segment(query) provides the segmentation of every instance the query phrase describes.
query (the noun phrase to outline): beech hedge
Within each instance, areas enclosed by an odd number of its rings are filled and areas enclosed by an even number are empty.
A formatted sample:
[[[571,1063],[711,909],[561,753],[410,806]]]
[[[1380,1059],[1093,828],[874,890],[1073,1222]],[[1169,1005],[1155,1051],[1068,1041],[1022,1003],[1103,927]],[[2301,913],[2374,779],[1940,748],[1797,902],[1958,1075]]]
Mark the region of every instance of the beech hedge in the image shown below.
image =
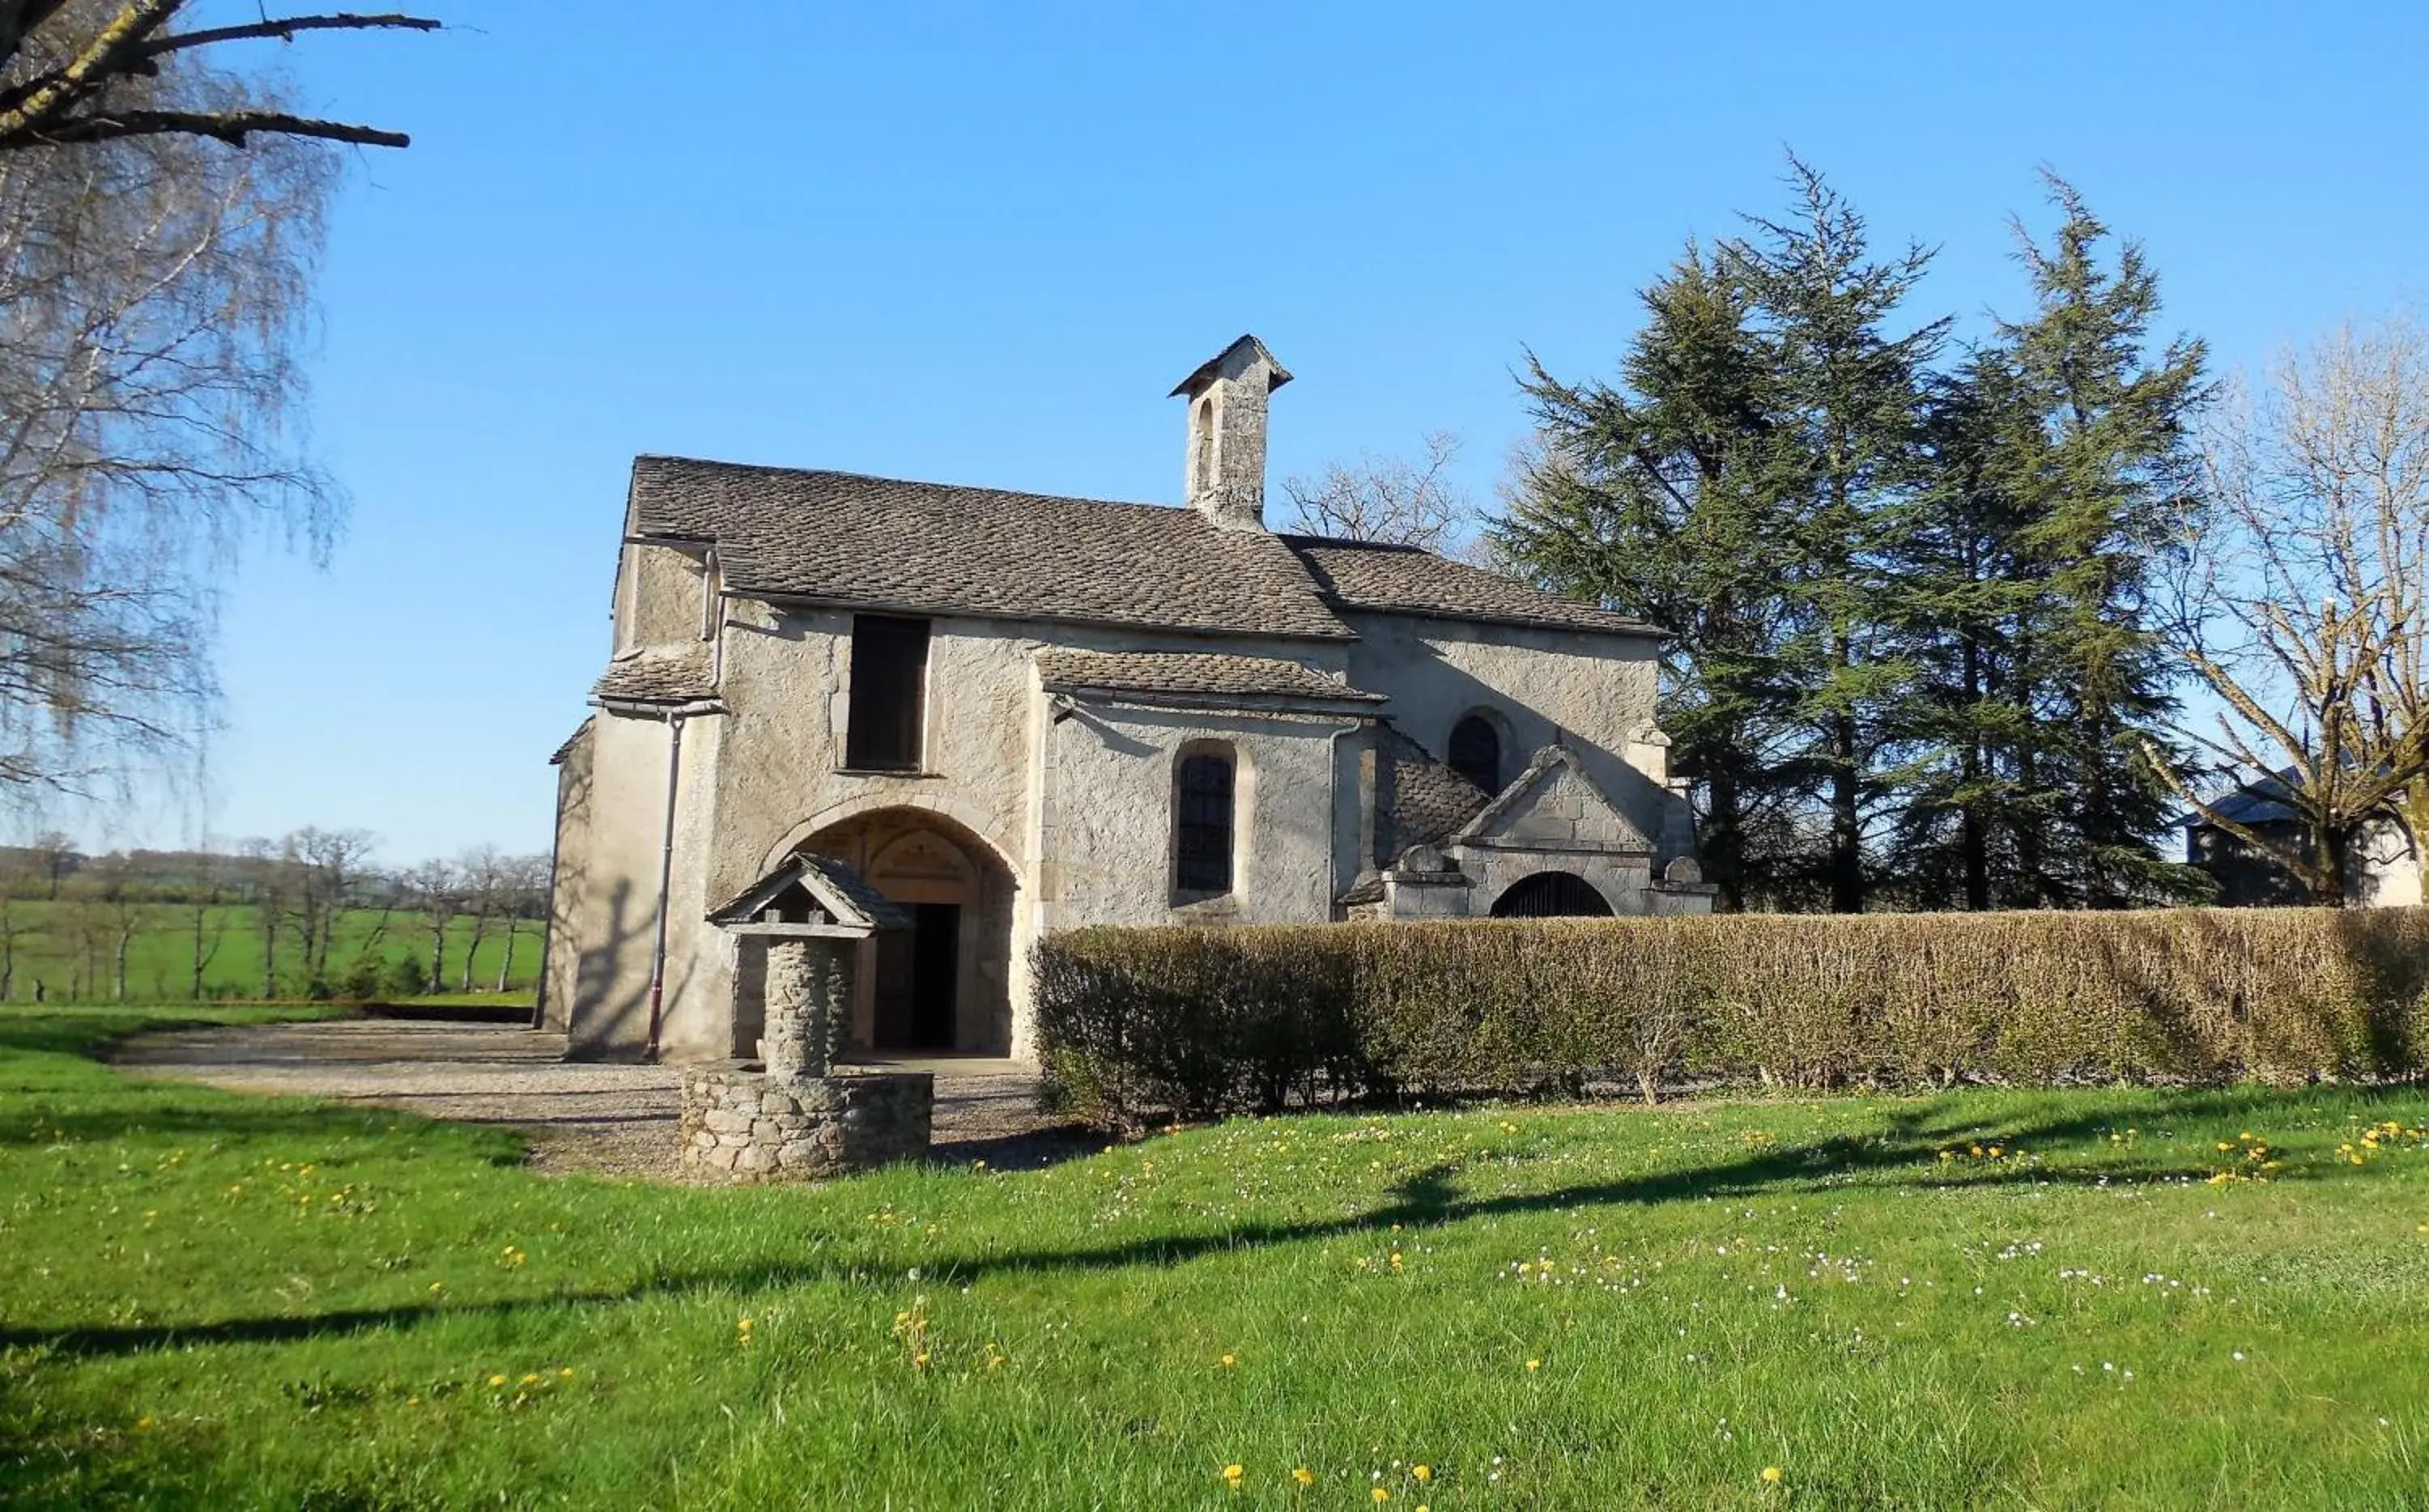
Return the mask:
[[[1034,961],[1040,1050],[1049,1098],[1082,1119],[1114,1127],[1345,1098],[1571,1091],[1617,1080],[1651,1100],[1673,1086],[1763,1083],[1808,1089],[2135,1081],[2219,1082],[2411,1078],[2429,1067],[2429,908],[2342,911],[2305,909],[1412,922],[1226,929],[1089,929],[1049,936]]]

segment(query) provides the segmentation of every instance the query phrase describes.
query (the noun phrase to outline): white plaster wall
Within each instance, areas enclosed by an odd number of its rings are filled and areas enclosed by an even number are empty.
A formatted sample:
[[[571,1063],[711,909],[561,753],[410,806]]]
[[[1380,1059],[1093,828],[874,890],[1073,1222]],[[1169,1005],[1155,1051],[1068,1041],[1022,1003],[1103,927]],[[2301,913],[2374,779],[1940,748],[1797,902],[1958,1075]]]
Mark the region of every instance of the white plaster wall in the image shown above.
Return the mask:
[[[556,908],[563,930],[551,948],[550,973],[564,994],[570,1052],[577,1057],[638,1057],[646,1043],[648,1001],[668,744],[664,722],[601,712],[587,742],[588,778],[587,835],[559,854]]]
[[[1012,937],[1007,973],[1016,1055],[1026,1053],[1027,956],[1039,926],[1037,863],[1045,795],[1037,770],[1044,705],[1032,658],[1047,645],[1114,650],[1211,649],[1207,641],[1100,628],[947,617],[932,619],[923,774],[852,773],[842,770],[850,701],[850,611],[788,610],[749,600],[728,604],[722,636],[720,698],[732,712],[717,717],[716,755],[696,765],[688,733],[685,765],[704,784],[696,798],[687,793],[677,857],[678,892],[670,928],[668,1053],[699,1059],[750,1052],[719,1040],[733,1016],[733,949],[703,914],[757,878],[785,851],[814,831],[880,808],[928,810],[972,837],[1013,879]],[[1225,640],[1223,650],[1292,659],[1338,675],[1347,659],[1341,643]],[[1307,772],[1297,755],[1279,763],[1321,805],[1331,787],[1329,768]],[[1261,895],[1277,897],[1309,883],[1260,877]],[[1327,834],[1330,810],[1317,806],[1293,821]],[[1330,893],[1323,894],[1324,912],[1289,915],[1329,918]],[[1159,818],[1156,864],[1167,854]],[[1328,738],[1319,760],[1333,759]],[[1330,880],[1329,860],[1315,871]]]
[[[614,611],[614,647],[618,653],[640,647],[696,642],[702,638],[703,584],[708,570],[702,559],[671,547],[640,542],[627,542],[620,555]]]
[[[1671,837],[1688,832],[1671,811],[1685,800],[1661,784],[1666,773],[1664,753],[1631,743],[1631,733],[1655,724],[1659,645],[1651,638],[1587,634],[1383,614],[1345,615],[1361,638],[1349,648],[1349,673],[1354,685],[1390,697],[1389,714],[1396,727],[1439,758],[1446,753],[1450,728],[1468,712],[1483,707],[1500,714],[1518,748],[1502,751],[1505,773],[1513,778],[1533,753],[1559,737],[1577,752],[1589,772],[1646,836],[1668,848]],[[1656,854],[1656,867],[1672,858],[1667,848]]]
[[[1355,800],[1355,790],[1336,787],[1335,736],[1359,728],[1354,716],[1294,714],[1266,715],[1113,706],[1089,701],[1070,717],[1049,725],[1041,824],[1047,859],[1039,890],[1048,929],[1103,924],[1327,922],[1338,889],[1333,841],[1338,807]],[[1233,891],[1228,896],[1176,905],[1173,889],[1174,780],[1180,755],[1193,741],[1220,741],[1235,755]]]
[[[576,967],[587,937],[589,886],[592,774],[596,736],[594,724],[579,731],[568,744],[556,769],[557,804],[548,901],[549,911],[540,995],[544,1027],[563,1033],[577,998]]]
[[[2349,890],[2365,906],[2392,907],[2419,905],[2423,899],[2421,869],[2414,843],[2401,826],[2390,820],[2380,822],[2365,831],[2356,848],[2359,853]]]

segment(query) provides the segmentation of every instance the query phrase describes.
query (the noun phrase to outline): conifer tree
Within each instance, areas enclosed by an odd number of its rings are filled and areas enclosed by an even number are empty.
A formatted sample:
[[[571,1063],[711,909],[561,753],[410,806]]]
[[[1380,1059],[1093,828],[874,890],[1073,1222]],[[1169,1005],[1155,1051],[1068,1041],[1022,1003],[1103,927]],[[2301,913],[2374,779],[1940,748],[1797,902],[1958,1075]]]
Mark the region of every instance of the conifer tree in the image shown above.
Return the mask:
[[[1793,220],[1755,222],[1756,234],[1725,244],[1725,265],[1748,302],[1767,381],[1760,475],[1785,527],[1770,548],[1743,565],[1746,571],[1780,573],[1791,607],[1781,658],[1793,697],[1790,714],[1805,731],[1789,762],[1789,772],[1809,775],[1819,801],[1824,845],[1817,883],[1832,912],[1860,912],[1873,881],[1866,855],[1879,802],[1893,790],[1894,712],[1910,677],[1892,629],[1902,611],[1896,548],[1911,526],[1922,484],[1924,384],[1950,322],[1936,319],[1900,337],[1888,332],[1929,264],[1931,252],[1914,243],[1887,260],[1874,259],[1863,218],[1809,166],[1792,156],[1790,181],[1798,200]]]
[[[1902,869],[1920,879],[1952,872],[1933,853],[1951,844],[1965,906],[2112,907],[2188,895],[2190,876],[2149,847],[2174,805],[2153,751],[2170,759],[2161,731],[2173,709],[2174,668],[2161,639],[2156,595],[2166,561],[2181,549],[2197,500],[2198,461],[2189,421],[2206,393],[2202,343],[2179,338],[2154,357],[2146,350],[2158,305],[2156,280],[2139,246],[2125,242],[2104,259],[2110,234],[2068,184],[2046,180],[2062,221],[2047,248],[2017,230],[2036,304],[2029,320],[2004,323],[1939,399],[1929,527],[1909,537],[1903,596],[1928,642],[1915,723],[1925,754],[1899,848]]]
[[[1535,365],[1527,385],[1545,447],[1493,533],[1508,558],[1544,583],[1647,617],[1672,632],[1665,715],[1678,770],[1697,784],[1705,865],[1728,908],[1757,901],[1860,909],[1869,880],[1864,857],[1893,696],[1905,678],[1880,631],[1889,614],[1882,566],[1914,481],[1921,409],[1916,384],[1945,329],[1941,321],[1894,338],[1884,332],[1929,259],[1919,247],[1885,262],[1871,258],[1862,219],[1806,164],[1791,159],[1795,213],[1706,252],[1694,246],[1642,297],[1648,319],[1621,363],[1621,385],[1563,383]]]

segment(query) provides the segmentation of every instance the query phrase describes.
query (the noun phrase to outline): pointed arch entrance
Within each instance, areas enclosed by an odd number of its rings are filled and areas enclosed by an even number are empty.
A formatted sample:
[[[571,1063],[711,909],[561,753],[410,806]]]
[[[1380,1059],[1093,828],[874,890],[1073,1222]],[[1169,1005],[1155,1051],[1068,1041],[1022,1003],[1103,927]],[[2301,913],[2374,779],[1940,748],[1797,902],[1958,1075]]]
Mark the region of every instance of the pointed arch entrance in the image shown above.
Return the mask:
[[[858,814],[809,834],[792,848],[843,860],[913,919],[911,929],[887,931],[861,944],[850,1044],[878,1052],[1004,1054],[1009,1050],[1011,1024],[1008,986],[1015,884],[1013,875],[986,842],[949,818],[924,809],[887,808]]]

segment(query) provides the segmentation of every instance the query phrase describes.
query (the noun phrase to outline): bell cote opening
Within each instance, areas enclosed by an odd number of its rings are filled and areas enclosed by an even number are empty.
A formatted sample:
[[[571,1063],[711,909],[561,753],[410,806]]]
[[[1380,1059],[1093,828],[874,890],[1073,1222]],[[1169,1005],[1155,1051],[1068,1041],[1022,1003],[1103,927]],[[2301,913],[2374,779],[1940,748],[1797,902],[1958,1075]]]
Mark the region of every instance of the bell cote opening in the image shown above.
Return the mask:
[[[1292,377],[1255,336],[1246,334],[1182,381],[1172,393],[1189,400],[1186,501],[1224,528],[1262,531],[1265,477],[1267,396]]]

